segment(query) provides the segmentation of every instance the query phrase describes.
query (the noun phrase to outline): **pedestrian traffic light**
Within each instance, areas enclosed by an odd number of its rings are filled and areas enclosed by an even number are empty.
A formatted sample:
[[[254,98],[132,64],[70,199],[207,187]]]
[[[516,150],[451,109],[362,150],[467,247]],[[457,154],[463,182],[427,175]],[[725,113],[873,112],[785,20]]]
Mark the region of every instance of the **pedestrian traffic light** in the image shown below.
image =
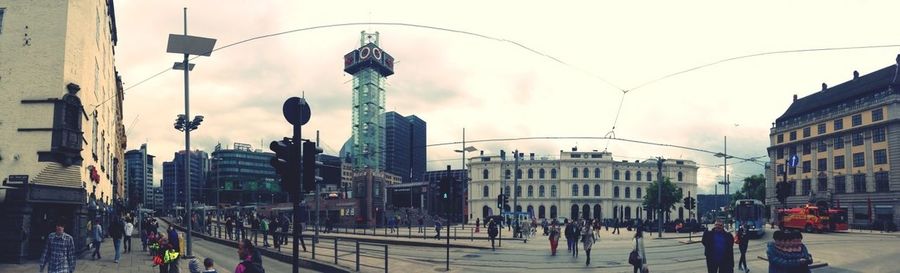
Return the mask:
[[[322,153],[322,149],[316,146],[316,143],[312,141],[303,142],[303,157],[302,161],[303,169],[303,178],[302,189],[306,192],[312,192],[316,190],[316,185],[323,180],[317,173],[318,168],[323,165],[321,162],[317,161],[317,155]]]
[[[504,207],[508,206],[509,202],[509,195],[507,194],[503,194],[503,207]]]
[[[499,194],[497,197],[497,207],[502,209],[503,207],[503,194]]]
[[[292,139],[288,138],[285,138],[280,141],[272,141],[270,144],[270,149],[276,154],[270,160],[270,165],[274,168],[276,173],[281,177],[281,187],[290,194],[294,195],[299,193],[299,177],[300,173],[299,164],[300,155],[299,147],[293,143]]]
[[[776,197],[779,202],[785,205],[786,201],[786,200],[790,193],[790,187],[789,183],[785,181],[785,182],[776,183]]]
[[[450,191],[452,178],[448,176],[445,176],[440,180],[439,185],[439,189],[438,191],[440,196],[444,199],[448,199],[450,195]]]
[[[683,201],[683,206],[688,209],[691,209],[689,208],[690,202],[690,197],[684,197],[682,201]]]
[[[692,210],[696,208],[696,199],[692,197],[688,197],[690,198],[689,207],[689,208],[687,209]]]

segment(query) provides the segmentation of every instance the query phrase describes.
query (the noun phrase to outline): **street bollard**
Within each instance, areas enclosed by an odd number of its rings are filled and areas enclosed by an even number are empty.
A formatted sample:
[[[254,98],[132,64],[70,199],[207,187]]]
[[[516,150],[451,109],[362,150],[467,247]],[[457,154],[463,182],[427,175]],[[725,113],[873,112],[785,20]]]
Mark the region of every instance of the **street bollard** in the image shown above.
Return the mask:
[[[358,273],[360,270],[360,245],[358,239],[356,242],[356,249],[355,253],[356,259],[356,264],[355,268]]]
[[[311,239],[312,249],[311,259],[315,260],[316,258],[316,251],[317,237],[315,239],[314,237],[312,241]]]
[[[474,242],[474,230],[470,229],[470,241]]]
[[[454,228],[454,236],[453,240],[456,241],[457,237],[457,230],[458,229]],[[449,234],[448,235],[449,237]]]
[[[408,227],[408,238],[411,239],[411,227]]]
[[[389,259],[388,250],[388,245],[385,244],[384,247],[385,259],[384,257],[385,267],[385,272],[387,273],[388,271],[388,257]]]
[[[336,236],[334,239],[334,264],[337,265],[338,263],[338,239]]]

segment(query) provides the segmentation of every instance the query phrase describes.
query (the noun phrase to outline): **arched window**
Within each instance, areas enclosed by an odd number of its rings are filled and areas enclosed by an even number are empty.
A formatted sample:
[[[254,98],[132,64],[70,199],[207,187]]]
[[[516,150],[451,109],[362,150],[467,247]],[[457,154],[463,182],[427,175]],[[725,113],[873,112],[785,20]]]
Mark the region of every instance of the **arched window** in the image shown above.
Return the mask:
[[[534,187],[531,185],[529,185],[527,189],[527,196],[529,197],[533,197],[534,193]]]
[[[540,170],[539,168],[539,179],[545,179],[545,171],[542,167]]]
[[[522,179],[522,171],[521,169],[517,169],[516,172],[516,178],[518,179]]]
[[[579,194],[579,188],[577,184],[573,184],[575,185],[572,185],[572,196],[578,196]]]
[[[625,190],[625,198],[630,198],[631,196],[631,192],[630,187],[626,187]]]
[[[590,212],[591,207],[587,204],[584,204],[582,207],[582,218],[585,219],[589,219],[591,215]]]
[[[642,188],[638,187],[637,189],[636,187],[636,198],[640,199],[641,197],[642,199]]]
[[[589,178],[589,172],[588,168],[584,168],[582,171],[582,177],[585,178]]]
[[[631,178],[631,173],[630,171],[626,171],[625,174],[625,180],[630,180]]]
[[[550,218],[553,219],[557,218],[557,207],[554,205],[553,204],[550,208]]]
[[[511,190],[511,186],[506,186],[505,189],[504,194],[508,196],[512,193]]]
[[[571,208],[571,218],[569,219],[576,220],[577,220],[579,216],[579,207],[577,204],[573,204]]]
[[[618,170],[614,170],[613,177],[614,180],[619,180],[620,178],[620,174]]]
[[[533,179],[534,177],[534,170],[530,168],[529,167],[527,174],[527,178],[529,179]]]
[[[600,178],[601,176],[601,172],[600,168],[595,168],[594,171],[594,178]]]
[[[522,212],[522,206],[520,205],[516,205],[515,208],[515,212]]]
[[[683,174],[680,170],[677,174],[677,181],[683,181]]]
[[[646,174],[646,181],[652,181],[652,176],[651,172],[648,171]]]
[[[539,197],[545,197],[545,187],[542,185],[540,185],[539,188]]]
[[[582,191],[584,196],[589,196],[590,194],[590,189],[589,185],[585,184],[586,185],[583,185]]]
[[[601,193],[601,187],[599,184],[594,186],[594,194],[592,195],[597,196],[599,197]]]
[[[525,211],[531,215],[534,215],[535,214],[534,207],[532,205],[528,205],[526,209],[528,209]]]
[[[572,171],[572,178],[578,178],[579,171],[578,168],[573,168]]]
[[[556,179],[557,177],[557,170],[554,168],[552,168],[550,174],[551,172],[551,179]]]
[[[100,147],[98,144],[98,138],[99,134],[98,129],[99,120],[98,119],[98,114],[95,110],[92,114],[93,118],[92,127],[92,152],[95,157],[98,155],[98,147]]]
[[[484,169],[482,173],[483,179],[483,180],[487,180],[489,176],[489,172],[486,168],[485,171]]]
[[[613,192],[614,190],[614,198],[619,198],[619,187],[617,186],[615,186]]]
[[[484,187],[483,185],[483,197],[487,197],[491,196],[489,194],[489,188],[486,184]]]
[[[510,179],[511,177],[511,170],[505,170],[505,177],[506,179]]]
[[[542,204],[538,209],[538,218],[542,219],[547,218],[544,216],[546,216],[545,212],[545,208]]]
[[[551,193],[550,197],[557,197],[557,189],[556,185],[551,185]]]
[[[642,179],[642,172],[638,171],[636,173],[636,181],[641,181]]]
[[[516,186],[515,196],[517,197],[521,197],[522,193],[522,186]]]
[[[483,206],[482,212],[483,212],[482,218],[483,220],[488,218],[491,214],[492,212],[490,207],[488,206]]]
[[[626,206],[624,210],[624,218],[627,219],[631,219],[631,210],[630,206]]]
[[[595,204],[593,208],[593,218],[596,219],[602,219],[601,207],[599,204]]]

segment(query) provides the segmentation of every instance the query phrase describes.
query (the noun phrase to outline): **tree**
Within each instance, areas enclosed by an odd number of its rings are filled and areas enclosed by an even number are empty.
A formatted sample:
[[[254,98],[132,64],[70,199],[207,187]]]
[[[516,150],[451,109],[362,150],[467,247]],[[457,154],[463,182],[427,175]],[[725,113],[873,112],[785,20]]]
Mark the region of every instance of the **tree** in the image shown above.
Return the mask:
[[[669,211],[673,209],[676,203],[682,202],[683,194],[682,189],[674,185],[667,177],[662,183],[662,194],[661,202],[662,206],[658,206],[660,200],[658,196],[659,188],[659,180],[652,182],[650,186],[647,188],[647,192],[644,197],[643,204],[648,214],[653,213],[654,215],[659,212],[655,210],[661,207],[665,211]]]
[[[735,199],[754,199],[759,200],[765,203],[766,197],[766,179],[763,175],[759,174],[748,177],[743,180],[744,182],[743,186],[734,194]]]

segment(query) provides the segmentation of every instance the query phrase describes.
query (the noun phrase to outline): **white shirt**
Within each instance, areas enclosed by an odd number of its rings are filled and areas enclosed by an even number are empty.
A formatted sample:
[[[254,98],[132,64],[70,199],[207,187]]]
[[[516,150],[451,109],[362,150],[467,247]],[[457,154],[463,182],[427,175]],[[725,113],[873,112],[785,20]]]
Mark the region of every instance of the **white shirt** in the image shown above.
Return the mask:
[[[131,236],[133,232],[134,227],[132,223],[128,222],[126,222],[124,228],[124,235],[127,236]]]

